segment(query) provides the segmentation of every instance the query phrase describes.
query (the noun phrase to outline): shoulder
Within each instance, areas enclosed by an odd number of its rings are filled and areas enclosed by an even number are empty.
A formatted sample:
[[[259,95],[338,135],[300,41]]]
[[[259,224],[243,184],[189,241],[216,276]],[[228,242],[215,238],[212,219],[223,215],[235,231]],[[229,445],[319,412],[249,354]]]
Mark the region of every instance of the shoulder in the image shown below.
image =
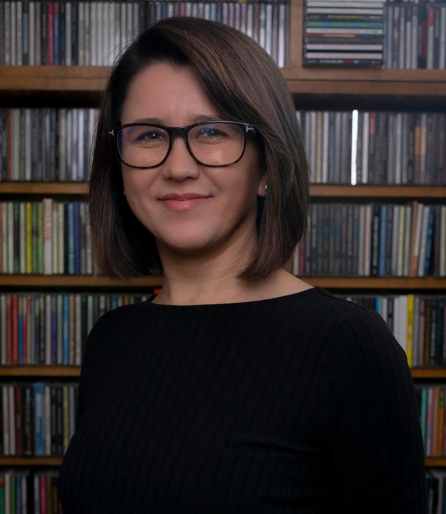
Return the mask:
[[[140,320],[144,319],[145,313],[147,309],[147,301],[139,303],[124,305],[106,312],[100,316],[90,333],[91,336],[104,332],[113,332],[117,330],[125,329]]]
[[[364,307],[342,298],[336,297],[321,288],[317,288],[318,294],[315,303],[323,312],[323,316],[328,320],[333,321],[333,326],[339,333],[344,335],[348,339],[352,337],[367,341],[371,337],[379,337],[396,341],[393,335],[381,316],[374,310]]]
[[[380,335],[386,339],[394,340],[393,336],[382,318],[377,312],[331,294],[321,287],[316,287],[303,293],[288,297],[287,306],[288,312],[293,312],[309,326],[313,325],[320,334],[330,339],[336,335],[339,341],[343,334],[347,340],[365,340],[372,336]]]
[[[121,306],[112,310],[108,311],[101,315],[92,328],[88,336],[83,363],[87,359],[95,357],[101,359],[110,354],[110,352],[115,351],[126,341],[128,341],[130,335],[141,330],[141,326],[147,318],[147,302],[142,302],[134,304]]]
[[[339,381],[348,387],[352,386],[355,390],[368,379],[373,383],[385,384],[393,388],[397,382],[411,387],[412,380],[405,352],[392,333],[382,318],[376,311],[333,296],[323,291],[320,293],[328,298],[326,305],[331,313],[328,321],[333,325],[330,334],[325,341],[324,373],[330,373],[334,382]]]
[[[376,376],[385,374],[390,379],[394,373],[404,374],[408,378],[408,367],[406,354],[380,315],[375,311],[335,296],[318,287],[303,293],[291,296],[285,301],[282,310],[286,311],[288,316],[295,316],[294,331],[298,342],[306,341],[309,351],[318,353],[321,374],[332,373],[339,378],[349,376],[353,377],[359,374],[370,373]]]

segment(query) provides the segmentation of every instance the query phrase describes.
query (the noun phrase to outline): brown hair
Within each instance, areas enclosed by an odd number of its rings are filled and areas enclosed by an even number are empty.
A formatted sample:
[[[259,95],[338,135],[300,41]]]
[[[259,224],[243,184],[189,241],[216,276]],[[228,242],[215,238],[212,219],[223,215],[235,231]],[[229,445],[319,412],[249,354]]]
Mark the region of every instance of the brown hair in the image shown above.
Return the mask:
[[[306,229],[308,201],[308,168],[295,111],[289,92],[278,68],[268,54],[249,37],[238,31],[220,23],[194,18],[170,18],[157,23],[140,35],[121,57],[112,72],[104,95],[98,123],[90,183],[89,201],[94,255],[100,267],[112,278],[126,279],[141,275],[163,273],[154,238],[132,213],[124,196],[120,161],[109,131],[120,123],[121,112],[130,82],[140,70],[155,62],[168,62],[179,65],[189,65],[196,71],[208,96],[219,111],[229,119],[252,123],[260,134],[264,170],[267,175],[268,191],[265,198],[259,197],[257,214],[258,250],[240,277],[252,281],[263,278],[286,263]]]

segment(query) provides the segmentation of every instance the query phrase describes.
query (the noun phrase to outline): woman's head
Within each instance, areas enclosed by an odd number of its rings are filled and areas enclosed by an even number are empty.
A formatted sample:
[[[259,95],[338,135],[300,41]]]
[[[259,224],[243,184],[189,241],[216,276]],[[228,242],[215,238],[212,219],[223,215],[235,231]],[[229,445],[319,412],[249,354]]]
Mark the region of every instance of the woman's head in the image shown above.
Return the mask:
[[[287,261],[306,227],[307,198],[308,194],[307,166],[294,109],[289,93],[278,69],[270,57],[253,41],[241,33],[222,24],[191,18],[171,18],[158,23],[139,36],[122,57],[113,71],[105,93],[98,125],[90,188],[90,206],[94,251],[99,264],[110,276],[121,278],[160,272],[161,267],[154,237],[136,218],[123,194],[121,163],[109,133],[111,128],[122,124],[122,114],[130,87],[136,77],[153,64],[166,63],[178,67],[188,66],[193,69],[211,102],[222,119],[252,124],[258,132],[261,173],[265,173],[268,190],[266,198],[259,197],[257,209],[258,248],[241,276],[249,281],[265,277]]]

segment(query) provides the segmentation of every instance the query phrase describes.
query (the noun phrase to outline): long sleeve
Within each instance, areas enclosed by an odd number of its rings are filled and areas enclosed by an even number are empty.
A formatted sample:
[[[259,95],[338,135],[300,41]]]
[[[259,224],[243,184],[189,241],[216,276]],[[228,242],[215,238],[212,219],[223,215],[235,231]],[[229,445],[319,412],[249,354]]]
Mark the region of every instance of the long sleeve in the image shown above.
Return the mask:
[[[424,458],[418,410],[412,377],[403,351],[380,317],[373,311],[352,309],[331,340],[326,357],[329,362],[329,372],[323,383],[326,412],[331,418],[326,420],[329,425],[328,446],[334,481],[334,492],[340,507],[338,511],[353,514],[425,514],[427,507],[425,485]]]
[[[103,342],[98,341],[98,334],[103,334],[103,327],[107,325],[110,317],[110,313],[106,313],[100,318],[91,331],[88,337],[82,364],[81,373],[79,380],[79,388],[76,419],[76,429],[78,429],[80,420],[86,409],[86,405],[88,398],[92,396],[95,388],[101,363],[107,360],[108,351],[108,345]]]

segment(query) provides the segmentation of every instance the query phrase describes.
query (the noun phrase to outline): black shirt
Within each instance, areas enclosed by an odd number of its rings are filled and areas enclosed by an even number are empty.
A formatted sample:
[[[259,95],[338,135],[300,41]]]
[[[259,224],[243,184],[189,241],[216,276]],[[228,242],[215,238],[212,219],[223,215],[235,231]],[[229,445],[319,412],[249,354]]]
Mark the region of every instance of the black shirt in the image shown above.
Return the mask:
[[[80,381],[77,429],[64,460],[60,477],[60,497],[65,514],[145,514],[319,514],[422,514],[426,512],[424,459],[415,393],[405,354],[378,314],[315,289],[278,298],[237,304],[169,306],[146,303],[123,307],[105,314],[92,330],[88,341]]]

